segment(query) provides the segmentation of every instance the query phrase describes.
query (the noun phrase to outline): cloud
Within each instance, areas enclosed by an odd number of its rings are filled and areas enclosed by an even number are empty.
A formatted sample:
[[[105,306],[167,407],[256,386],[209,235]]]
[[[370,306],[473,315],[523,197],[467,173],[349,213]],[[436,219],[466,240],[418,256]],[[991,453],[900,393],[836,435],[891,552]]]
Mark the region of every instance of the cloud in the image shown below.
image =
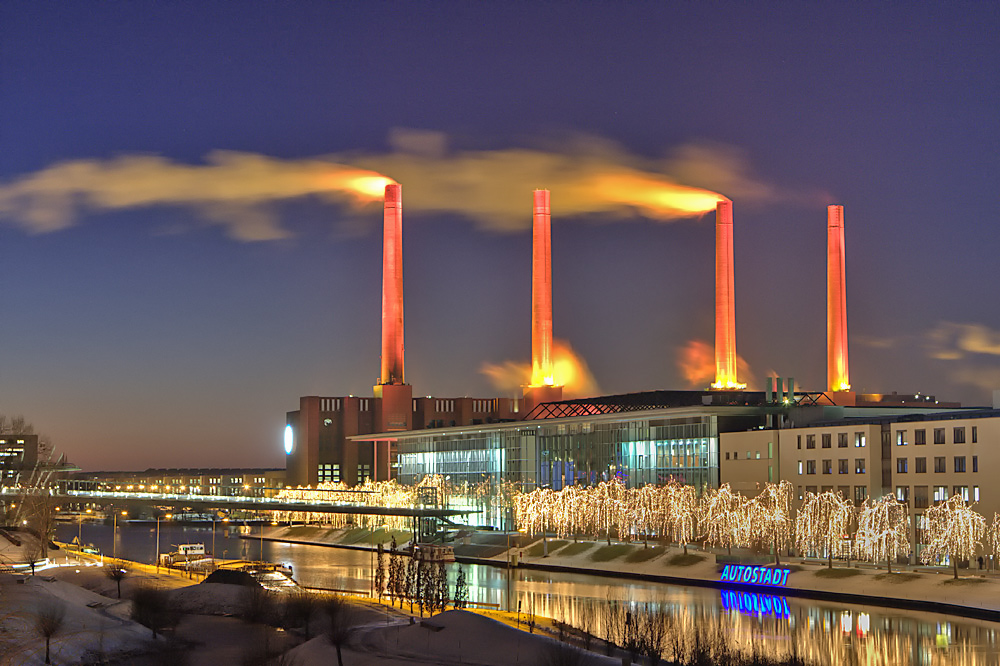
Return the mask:
[[[379,199],[385,184],[394,180],[404,184],[404,206],[410,212],[456,214],[494,232],[515,232],[530,228],[531,189],[551,189],[555,217],[585,217],[600,221],[619,221],[641,217],[662,221],[697,217],[713,210],[716,202],[730,195],[744,201],[763,201],[779,196],[773,187],[753,178],[744,155],[732,147],[706,143],[682,145],[664,160],[654,161],[635,156],[614,143],[600,137],[580,136],[563,141],[558,147],[450,151],[446,135],[435,132],[394,129],[390,134],[390,151],[377,153],[365,152],[286,160],[247,152],[212,151],[201,164],[182,164],[157,155],[126,155],[104,160],[86,159],[61,162],[0,185],[0,217],[36,234],[68,228],[86,213],[158,206],[184,207],[195,211],[203,222],[222,226],[232,238],[243,241],[278,240],[292,235],[280,222],[277,204],[310,196],[353,210]]]
[[[952,361],[963,359],[970,355],[1000,356],[1000,332],[981,324],[948,322],[943,321],[926,333],[925,343],[929,356],[934,359]]]

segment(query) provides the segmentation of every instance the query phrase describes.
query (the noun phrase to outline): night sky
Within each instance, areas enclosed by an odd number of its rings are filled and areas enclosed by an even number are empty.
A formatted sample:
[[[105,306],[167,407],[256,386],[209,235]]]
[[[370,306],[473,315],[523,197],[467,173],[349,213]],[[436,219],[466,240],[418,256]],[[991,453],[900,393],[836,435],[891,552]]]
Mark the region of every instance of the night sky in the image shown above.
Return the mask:
[[[351,167],[382,173],[403,183],[407,375],[416,395],[497,396],[482,366],[529,360],[531,189],[552,189],[555,332],[584,359],[602,393],[691,387],[677,364],[683,347],[713,338],[714,215],[667,213],[628,203],[593,205],[585,176],[619,170],[720,193],[734,200],[737,348],[759,386],[769,373],[795,377],[797,386],[818,391],[825,386],[826,204],[845,205],[851,381],[858,391],[928,393],[969,404],[988,404],[1000,382],[998,183],[1000,176],[1000,4],[987,2],[885,3],[45,2],[0,2],[0,308],[0,413],[23,415],[83,469],[140,469],[150,466],[283,466],[280,432],[299,395],[368,395],[379,371],[381,207],[321,186],[316,173]]]

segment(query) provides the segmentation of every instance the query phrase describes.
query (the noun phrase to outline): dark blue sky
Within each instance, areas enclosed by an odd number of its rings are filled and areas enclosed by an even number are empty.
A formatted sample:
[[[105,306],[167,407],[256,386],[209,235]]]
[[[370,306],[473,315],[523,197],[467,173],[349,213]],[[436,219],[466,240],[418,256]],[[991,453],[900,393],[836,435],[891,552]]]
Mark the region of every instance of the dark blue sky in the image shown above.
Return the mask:
[[[581,136],[617,143],[616,153],[649,170],[692,144],[739,156],[744,176],[768,194],[742,197],[714,182],[683,183],[718,190],[735,200],[737,348],[759,379],[772,370],[811,390],[825,384],[825,203],[845,205],[852,378],[855,388],[871,391],[922,391],[973,404],[987,404],[1000,381],[1000,320],[996,183],[1000,177],[1000,7],[995,3],[631,3],[15,2],[0,3],[0,291],[6,316],[0,330],[0,412],[25,415],[84,468],[209,465],[283,465],[279,437],[285,414],[303,394],[369,394],[379,368],[379,206],[354,209],[315,195],[272,200],[234,213],[266,212],[286,232],[284,240],[240,241],[205,202],[107,207],[84,204],[82,195],[40,194],[66,227],[51,231],[12,202],[17,184],[68,162],[104,163],[121,156],[157,156],[174,165],[203,165],[214,150],[238,151],[294,162],[330,155],[362,163],[395,155],[388,136],[400,127],[446,134],[451,156],[523,148],[561,155]],[[692,339],[712,340],[713,216],[676,221],[561,217],[559,188],[516,173],[498,186],[497,198],[523,201],[527,225],[532,187],[552,187],[555,330],[585,359],[604,393],[686,386],[677,366],[678,349]],[[479,366],[529,355],[530,238],[526,231],[485,229],[471,200],[450,211],[420,210],[418,185],[390,172],[404,183],[407,375],[419,395],[495,395]]]

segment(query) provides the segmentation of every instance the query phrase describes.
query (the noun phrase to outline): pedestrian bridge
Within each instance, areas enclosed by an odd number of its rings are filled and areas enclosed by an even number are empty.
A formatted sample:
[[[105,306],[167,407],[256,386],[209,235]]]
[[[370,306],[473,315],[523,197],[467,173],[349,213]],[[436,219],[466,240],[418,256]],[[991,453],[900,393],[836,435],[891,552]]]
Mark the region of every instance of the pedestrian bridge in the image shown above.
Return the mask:
[[[468,511],[422,506],[400,507],[389,507],[361,502],[343,502],[252,496],[230,496],[176,493],[165,493],[81,490],[53,490],[49,495],[56,503],[91,503],[106,506],[124,506],[143,505],[200,511],[207,511],[220,509],[262,511],[302,512],[445,519],[473,513]],[[352,491],[352,496],[356,497],[358,493]]]

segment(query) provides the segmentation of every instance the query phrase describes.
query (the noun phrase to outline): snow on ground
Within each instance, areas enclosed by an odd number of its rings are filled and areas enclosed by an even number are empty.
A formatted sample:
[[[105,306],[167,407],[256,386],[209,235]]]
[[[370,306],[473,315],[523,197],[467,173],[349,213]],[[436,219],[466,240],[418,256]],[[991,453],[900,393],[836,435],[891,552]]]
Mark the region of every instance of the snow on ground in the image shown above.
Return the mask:
[[[62,630],[50,641],[53,664],[81,664],[90,653],[120,654],[143,650],[149,641],[149,630],[111,611],[119,602],[49,576],[32,576],[0,575],[0,599],[3,614],[0,618],[0,664],[42,664],[44,660],[44,640],[34,627],[37,612],[47,604],[56,603],[66,610]]]
[[[358,627],[343,650],[344,663],[353,666],[418,666],[425,665],[506,666],[516,664],[535,665],[544,663],[548,652],[561,646],[557,641],[549,637],[524,632],[492,619],[471,612],[454,610],[423,619],[416,618],[414,625],[395,617],[387,627],[381,617],[374,622]],[[320,636],[295,648],[288,653],[288,660],[298,666],[326,666],[336,662],[336,649],[325,636]],[[587,653],[587,659],[581,663],[596,666],[620,666],[622,660],[604,657],[594,653]]]

